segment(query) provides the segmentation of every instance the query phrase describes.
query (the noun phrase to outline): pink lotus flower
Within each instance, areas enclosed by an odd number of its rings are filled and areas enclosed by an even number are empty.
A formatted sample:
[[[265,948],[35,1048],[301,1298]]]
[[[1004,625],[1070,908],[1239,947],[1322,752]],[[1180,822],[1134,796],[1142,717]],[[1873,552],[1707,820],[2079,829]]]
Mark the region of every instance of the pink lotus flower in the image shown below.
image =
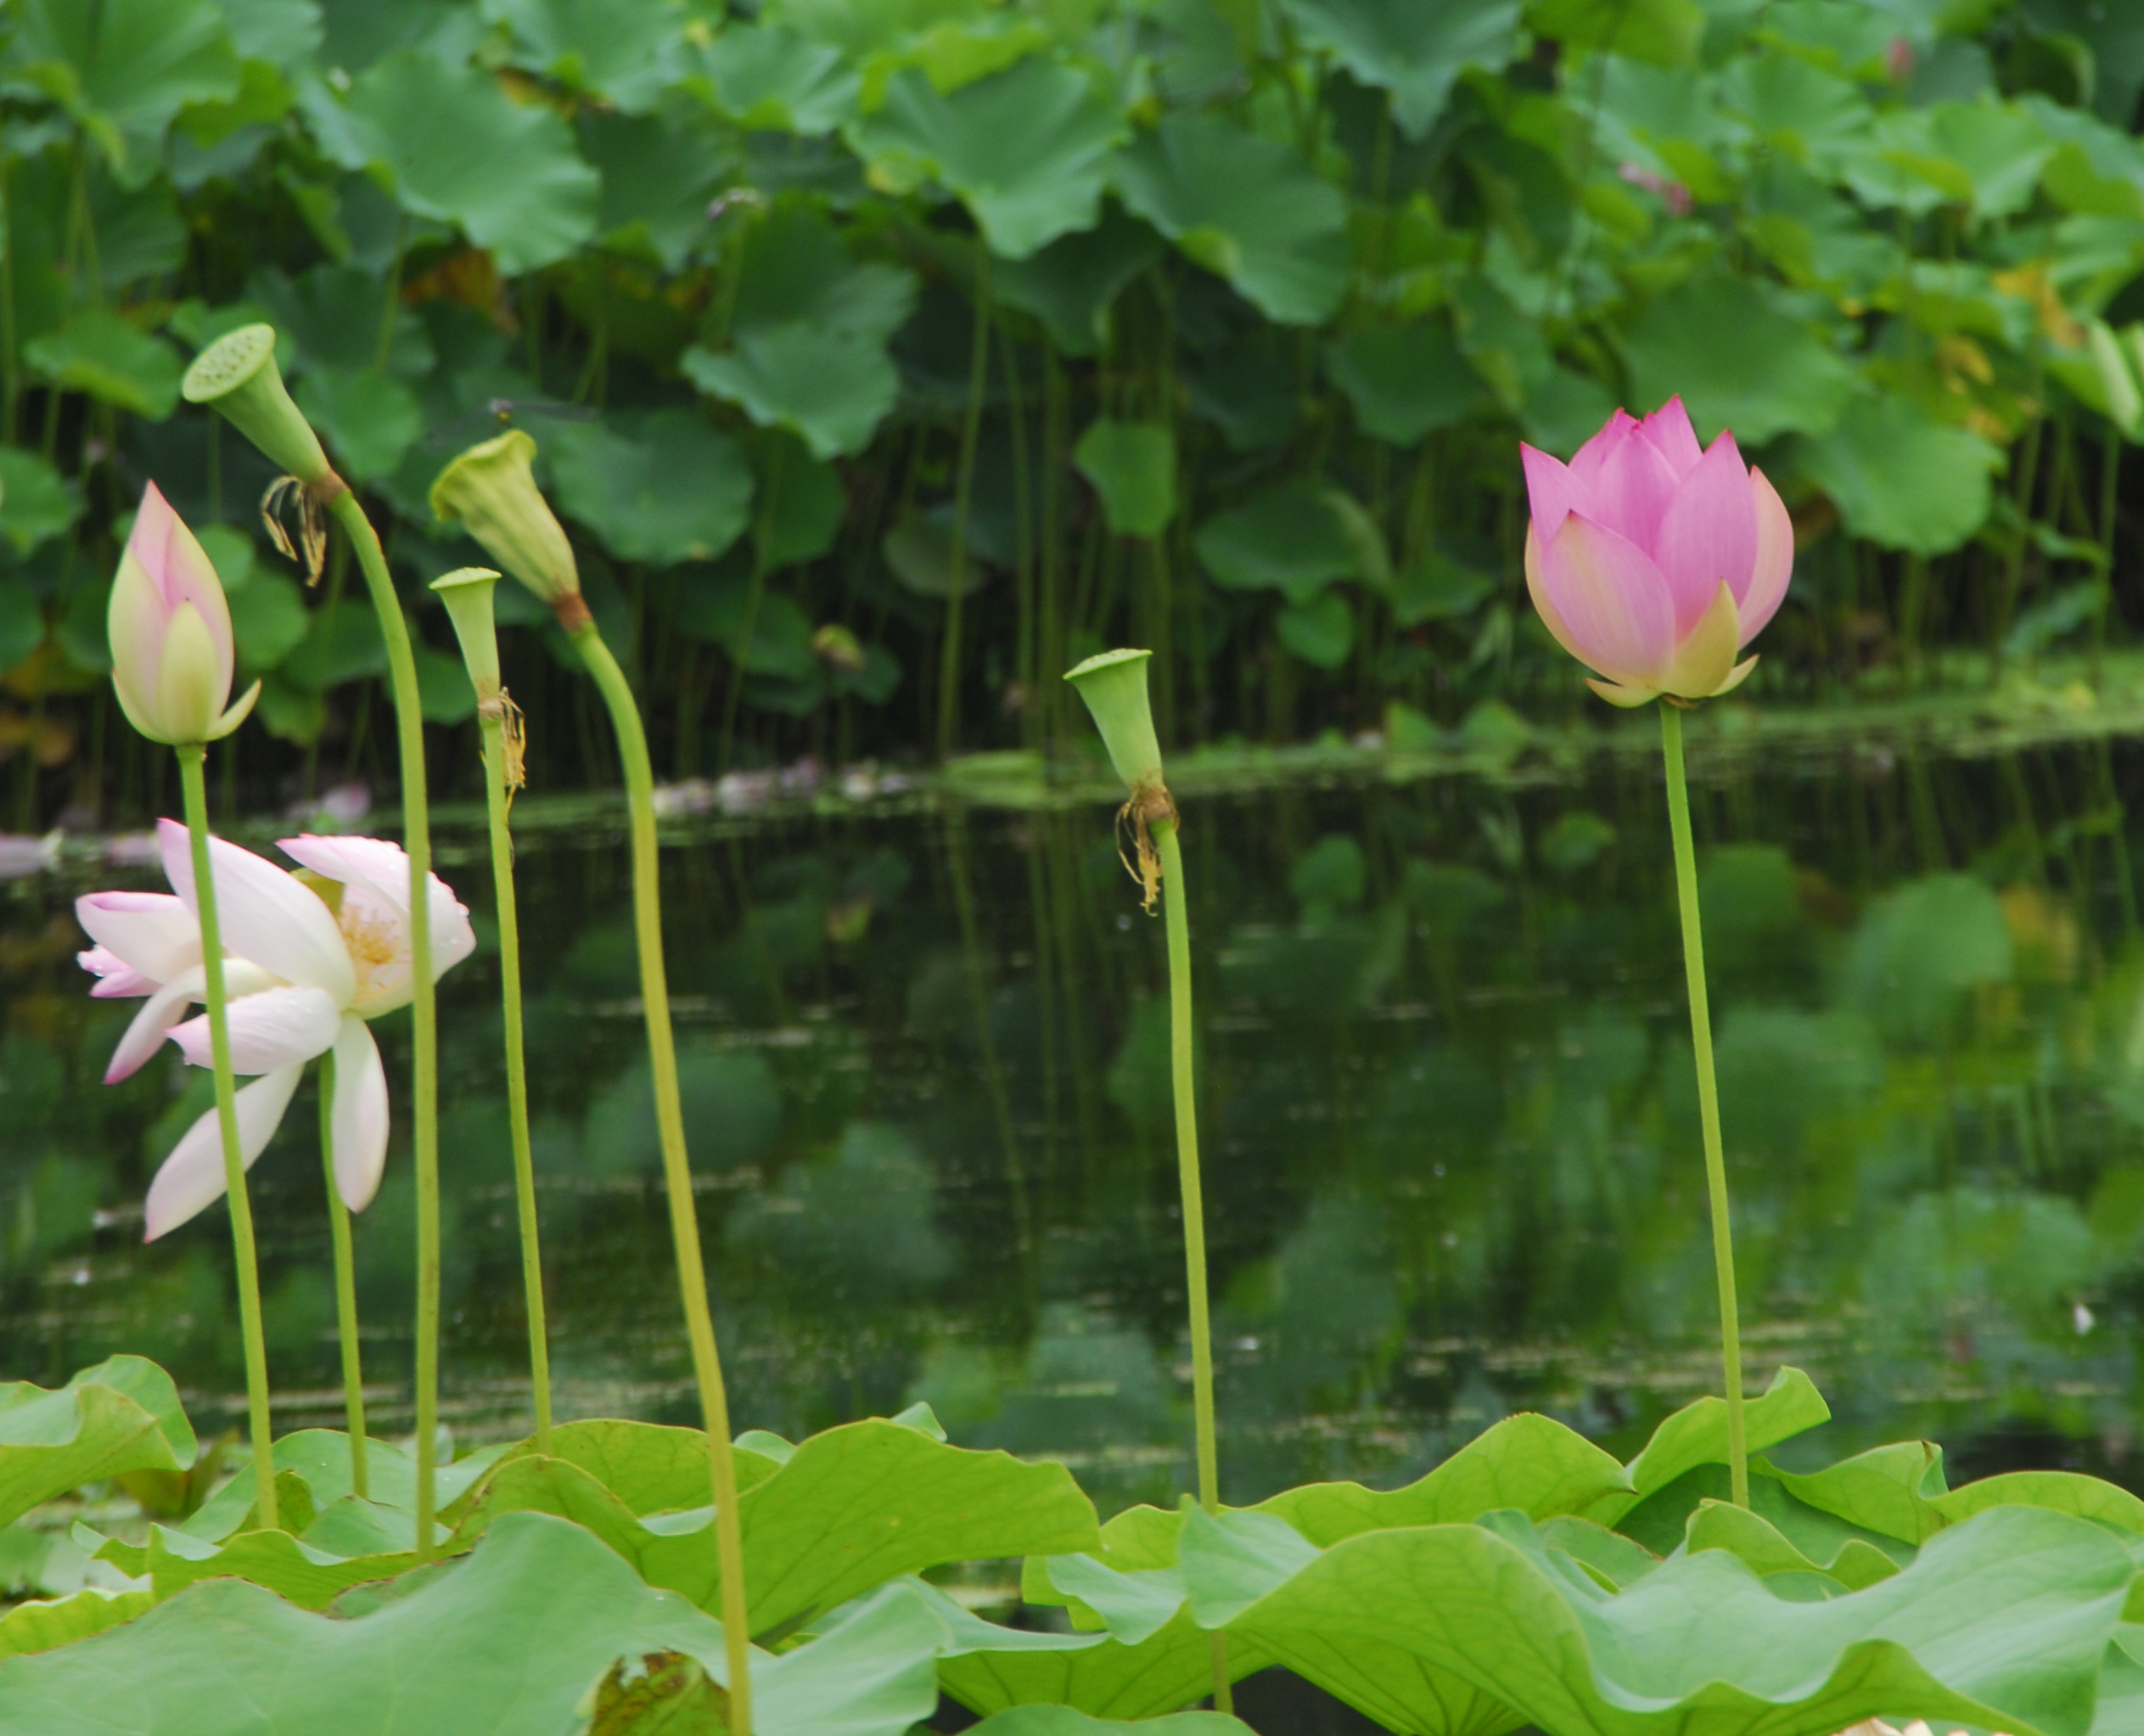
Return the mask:
[[[111,593],[107,613],[115,691],[125,714],[140,733],[155,741],[182,745],[218,739],[234,730],[252,708],[260,690],[259,682],[227,710],[234,666],[234,642],[227,601],[217,574],[198,541],[152,483],[143,497]]]
[[[1587,683],[1610,703],[1630,708],[1665,694],[1692,700],[1726,693],[1745,678],[1757,659],[1735,657],[1774,615],[1788,588],[1793,554],[1793,526],[1782,502],[1760,471],[1745,467],[1730,432],[1702,452],[1679,396],[1640,422],[1619,408],[1605,428],[1579,450],[1569,465],[1521,443],[1531,512],[1524,559],[1530,595],[1545,624],[1563,649],[1604,677]]]
[[[242,1157],[250,1168],[276,1132],[307,1062],[331,1052],[336,1058],[330,1140],[338,1190],[352,1210],[363,1210],[375,1194],[384,1167],[390,1122],[385,1074],[366,1020],[407,1004],[413,995],[407,857],[399,846],[377,839],[302,836],[281,845],[310,874],[305,879],[220,838],[210,840],[227,957],[227,1021],[234,1072],[260,1076],[236,1093]],[[166,819],[159,827],[165,870],[177,896],[120,892],[89,894],[77,902],[77,918],[95,943],[78,960],[99,978],[93,995],[149,997],[112,1057],[107,1083],[136,1071],[169,1036],[195,1066],[212,1064],[207,1018],[184,1015],[205,993],[189,840],[185,826]],[[159,1169],[146,1202],[146,1239],[154,1240],[211,1205],[225,1191],[220,1131],[212,1110],[194,1122]],[[428,898],[435,977],[469,955],[475,944],[466,910],[435,875]]]

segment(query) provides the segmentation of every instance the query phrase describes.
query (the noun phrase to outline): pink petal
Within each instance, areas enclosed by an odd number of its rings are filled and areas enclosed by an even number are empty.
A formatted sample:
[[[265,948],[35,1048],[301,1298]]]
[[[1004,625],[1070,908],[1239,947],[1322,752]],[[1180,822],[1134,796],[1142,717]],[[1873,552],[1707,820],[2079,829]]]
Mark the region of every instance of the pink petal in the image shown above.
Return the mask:
[[[1522,441],[1520,452],[1529,495],[1531,522],[1535,531],[1545,540],[1560,530],[1567,512],[1585,503],[1576,498],[1575,486],[1566,466],[1555,458]]]
[[[104,1076],[104,1083],[114,1084],[134,1074],[160,1047],[169,1029],[185,1017],[188,1002],[203,993],[203,975],[198,965],[160,987],[140,1007],[114,1052]]]
[[[1653,548],[1656,560],[1675,598],[1678,636],[1689,634],[1713,603],[1720,585],[1725,581],[1737,597],[1746,589],[1757,551],[1757,529],[1747,472],[1731,435],[1723,432],[1682,482],[1662,520]]]
[[[342,1014],[341,1008],[326,992],[312,987],[274,987],[231,1000],[226,1010],[233,1069],[239,1075],[263,1074],[317,1057],[334,1043]],[[210,1021],[205,1012],[169,1031],[191,1065],[207,1068],[212,1062]]]
[[[371,993],[361,984],[359,1012],[370,1018],[407,1003],[410,992],[407,969],[410,861],[401,846],[374,838],[303,834],[281,842],[279,847],[311,871],[372,894],[390,909],[400,930],[395,947],[401,970],[374,969]],[[427,879],[434,980],[474,952],[475,940],[466,908],[436,874]],[[345,919],[351,913],[351,906],[345,904]]]
[[[1743,644],[1746,645],[1772,619],[1787,593],[1793,567],[1793,537],[1792,520],[1779,496],[1760,470],[1752,468],[1749,479],[1756,526],[1756,549],[1747,587],[1737,598]]]
[[[76,920],[100,949],[109,951],[154,983],[162,982],[202,962],[196,919],[182,900],[170,894],[112,891],[85,895],[76,901]]]
[[[1650,553],[1661,516],[1675,493],[1676,480],[1666,460],[1639,432],[1640,424],[1619,410],[1616,421],[1578,455],[1569,467],[1577,491],[1573,508]],[[1598,454],[1589,469],[1581,465],[1590,448]]]
[[[1628,539],[1573,512],[1557,537],[1541,545],[1535,565],[1541,595],[1547,599],[1543,617],[1561,624],[1559,640],[1585,664],[1619,683],[1636,687],[1656,686],[1653,677],[1673,657],[1676,643],[1675,604],[1665,580],[1647,554]]]
[[[218,576],[197,538],[152,482],[148,486],[130,536],[126,551],[138,560],[161,598],[167,618],[189,603],[199,612],[216,651],[221,692],[228,692],[234,661],[233,641],[227,600]]]
[[[135,997],[149,994],[159,986],[156,981],[133,969],[116,954],[100,946],[77,952],[77,964],[99,978],[89,991],[94,998]]]
[[[153,1181],[145,1204],[145,1241],[153,1241],[187,1222],[224,1194],[226,1181],[219,1114],[213,1107],[194,1122],[166,1160]],[[243,1164],[250,1170],[274,1135],[302,1074],[302,1067],[295,1065],[269,1074],[235,1093],[235,1106]]]
[[[331,1115],[333,1165],[339,1193],[351,1211],[362,1211],[374,1198],[383,1173],[388,1143],[390,1117],[387,1081],[378,1048],[368,1025],[361,1019],[345,1014],[334,1042],[334,1089]]]
[[[1679,394],[1643,419],[1641,427],[1644,437],[1660,452],[1678,480],[1687,479],[1700,461],[1701,449]]]
[[[325,991],[341,1006],[348,1003],[355,991],[355,971],[334,914],[309,887],[272,863],[222,839],[210,838],[224,947],[287,981]],[[194,892],[190,849],[186,827],[167,818],[159,823],[166,874],[180,897],[194,908]]]
[[[1582,498],[1588,499],[1608,459],[1636,433],[1640,424],[1625,412],[1618,407],[1601,431],[1580,447],[1568,467]]]

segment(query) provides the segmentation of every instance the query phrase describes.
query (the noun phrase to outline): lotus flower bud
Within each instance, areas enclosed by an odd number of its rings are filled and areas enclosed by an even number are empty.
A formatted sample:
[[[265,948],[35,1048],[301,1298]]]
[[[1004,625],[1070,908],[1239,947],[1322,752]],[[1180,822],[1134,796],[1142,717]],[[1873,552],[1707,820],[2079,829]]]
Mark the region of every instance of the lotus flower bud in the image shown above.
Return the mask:
[[[1092,714],[1118,774],[1135,796],[1162,787],[1163,765],[1150,708],[1146,666],[1152,653],[1141,649],[1117,649],[1090,657],[1066,674],[1065,679],[1077,689]]]
[[[210,406],[222,413],[276,465],[306,485],[319,485],[334,475],[317,436],[289,396],[274,356],[276,334],[270,325],[257,323],[233,329],[198,355],[184,375],[181,390],[189,402]]]
[[[1776,613],[1788,589],[1794,551],[1792,521],[1764,474],[1744,465],[1731,434],[1725,432],[1702,451],[1679,397],[1641,421],[1621,411],[1566,464],[1522,444],[1531,516],[1524,553],[1529,593],[1546,627],[1568,652],[1605,677],[1587,683],[1610,704],[1634,707],[1664,694],[1692,700],[1726,693],[1745,678],[1756,659],[1735,659]]]
[[[431,588],[440,595],[448,611],[472,683],[480,700],[497,694],[502,688],[493,608],[493,587],[501,575],[486,568],[462,568],[433,581]]]
[[[525,432],[514,429],[470,448],[454,459],[437,477],[429,495],[431,507],[440,520],[458,520],[505,571],[523,582],[571,626],[585,616],[575,562],[567,537],[536,484],[531,466],[536,442]]]
[[[227,710],[234,665],[234,643],[227,603],[215,569],[196,538],[152,483],[141,503],[109,598],[108,623],[115,690],[122,709],[138,731],[152,739],[175,745],[197,744],[229,734],[250,711],[260,691],[259,682]]]

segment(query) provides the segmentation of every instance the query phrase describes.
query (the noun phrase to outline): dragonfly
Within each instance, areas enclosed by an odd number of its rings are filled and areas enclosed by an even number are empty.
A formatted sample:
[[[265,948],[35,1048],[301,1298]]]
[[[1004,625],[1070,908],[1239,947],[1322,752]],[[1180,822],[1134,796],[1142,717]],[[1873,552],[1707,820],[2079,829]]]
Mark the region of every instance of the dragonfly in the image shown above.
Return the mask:
[[[522,417],[534,417],[566,422],[587,422],[598,419],[601,413],[593,407],[545,399],[492,396],[474,409],[431,433],[422,443],[426,451],[463,444],[487,424],[497,429],[511,428]]]

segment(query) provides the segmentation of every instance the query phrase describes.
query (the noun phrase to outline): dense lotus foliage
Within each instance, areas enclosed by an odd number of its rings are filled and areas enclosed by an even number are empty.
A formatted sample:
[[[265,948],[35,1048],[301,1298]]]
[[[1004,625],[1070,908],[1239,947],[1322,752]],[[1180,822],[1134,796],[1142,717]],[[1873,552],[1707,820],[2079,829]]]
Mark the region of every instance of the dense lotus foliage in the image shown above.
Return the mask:
[[[301,405],[383,524],[406,595],[471,556],[426,501],[441,463],[505,415],[535,436],[606,634],[640,684],[665,769],[711,772],[737,758],[1053,744],[1066,716],[1055,673],[1112,643],[1153,647],[1159,719],[1170,742],[1454,725],[1491,694],[1575,705],[1520,579],[1524,496],[1503,456],[1514,435],[1565,458],[1617,402],[1642,413],[1681,390],[1703,440],[1728,424],[1795,514],[1804,564],[1754,691],[1817,695],[1941,675],[1945,648],[1979,647],[1973,673],[2107,642],[2124,442],[2144,430],[2144,157],[2132,136],[2144,62],[2126,8],[2056,0],[1153,0],[777,1],[730,11],[710,0],[25,0],[0,20],[8,275],[0,287],[0,645],[19,766],[84,767],[80,782],[20,772],[21,815],[149,792],[102,699],[104,576],[151,471],[216,559],[267,727],[235,751],[250,773],[386,767],[373,713],[385,655],[338,565],[310,594],[266,545],[253,511],[270,473],[178,396],[185,359],[222,331],[268,317]],[[430,716],[468,716],[444,621],[430,610],[417,649]],[[598,778],[601,763],[565,729],[533,738],[539,775]],[[508,673],[532,705],[566,680],[525,649]]]

